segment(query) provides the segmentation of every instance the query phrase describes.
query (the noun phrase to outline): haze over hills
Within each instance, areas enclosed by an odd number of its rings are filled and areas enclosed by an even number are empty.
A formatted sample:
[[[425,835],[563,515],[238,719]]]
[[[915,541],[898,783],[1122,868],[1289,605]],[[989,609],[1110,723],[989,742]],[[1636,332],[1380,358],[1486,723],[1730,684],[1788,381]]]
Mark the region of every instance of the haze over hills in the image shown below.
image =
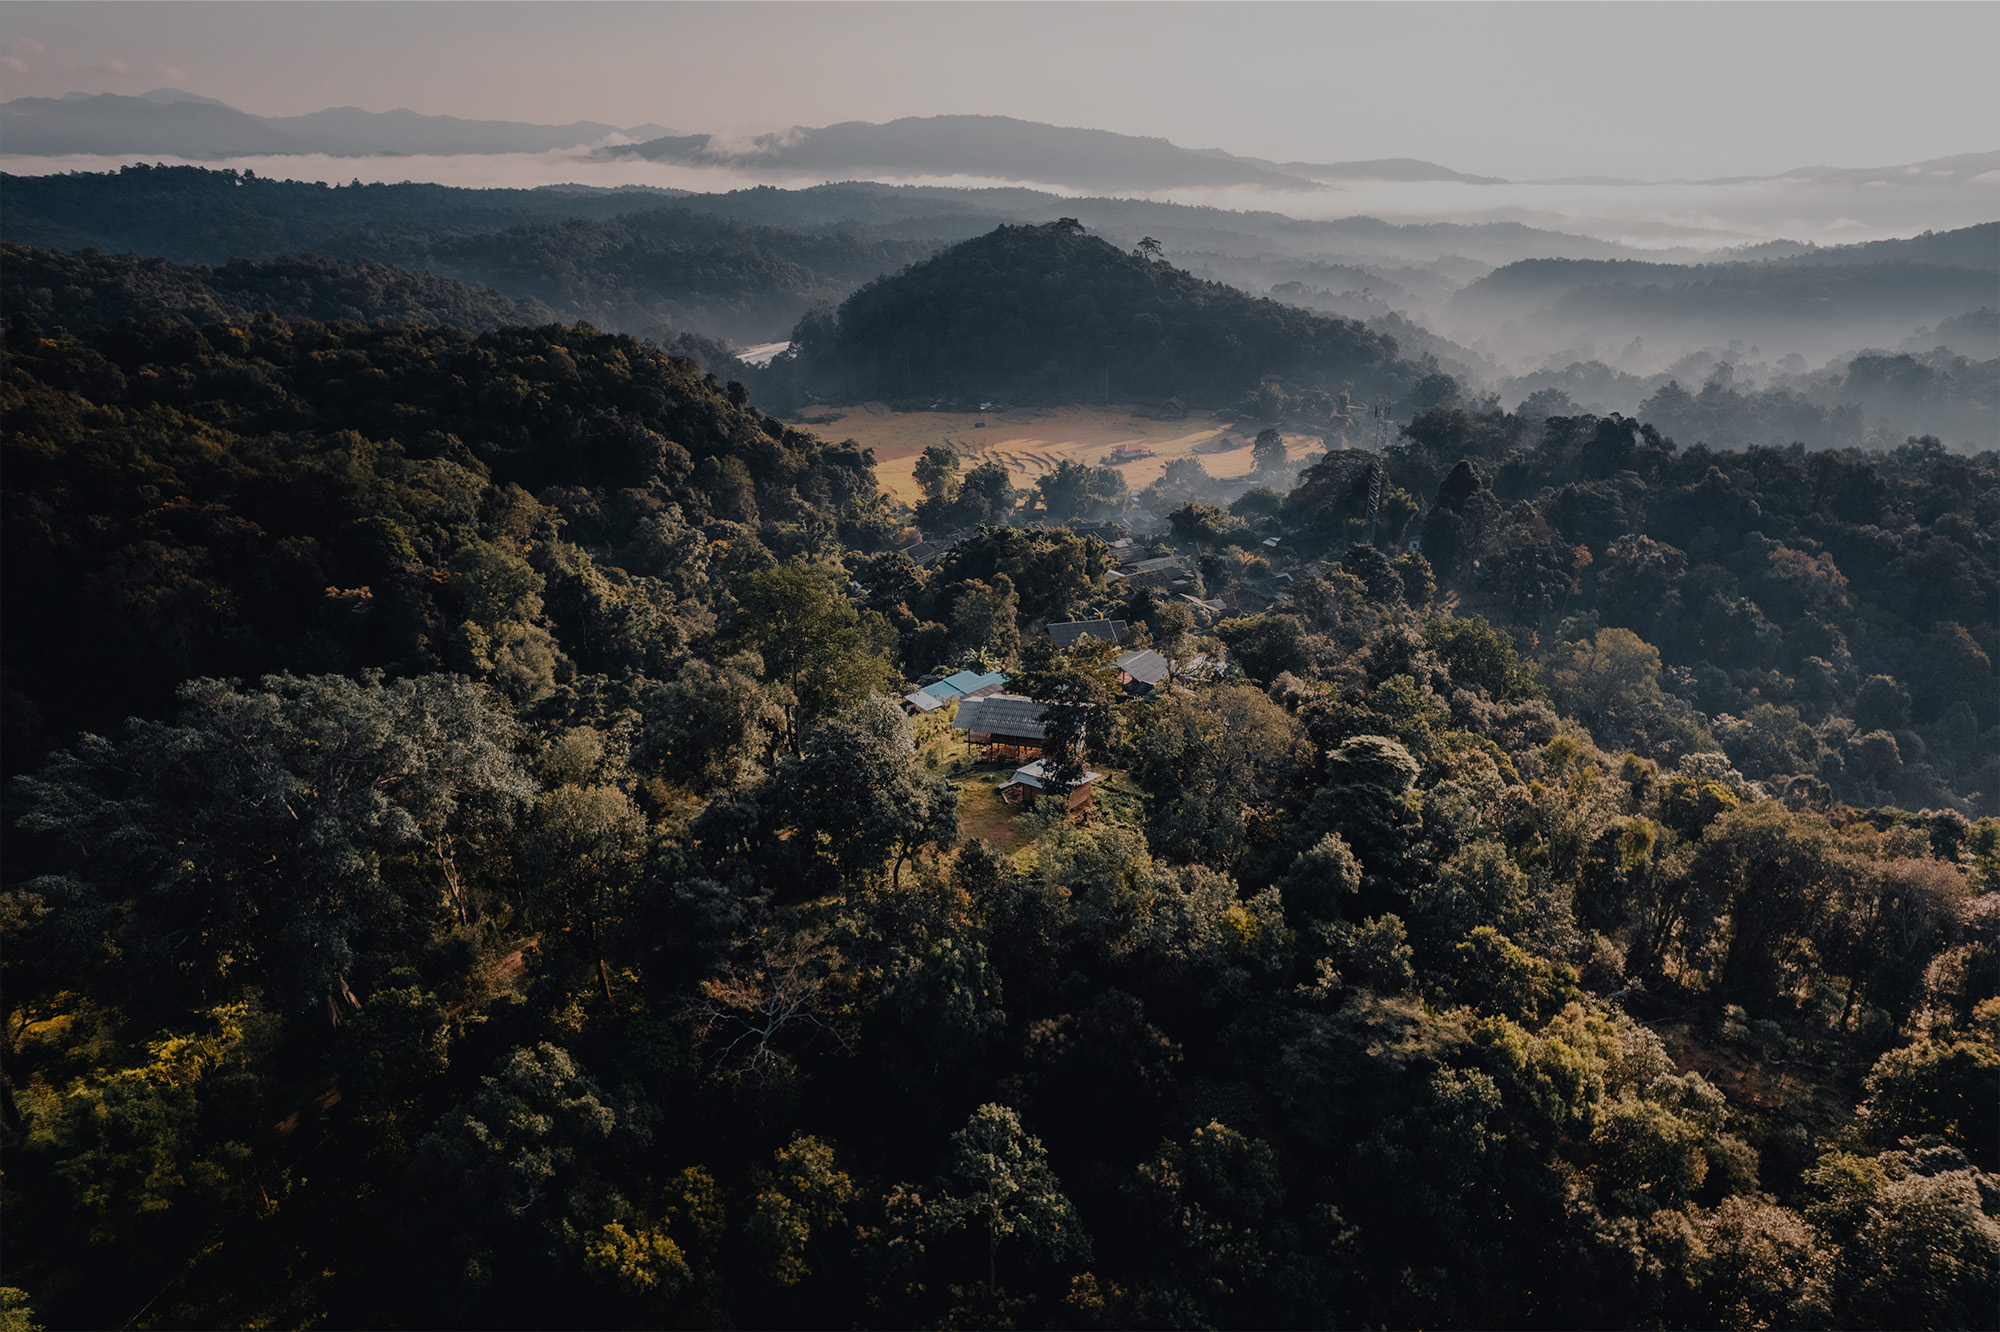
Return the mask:
[[[1250,185],[1281,189],[1312,189],[1326,181],[1343,179],[1440,180],[1500,184],[1497,178],[1473,176],[1414,159],[1322,164],[1298,163],[1277,164],[1216,149],[1190,150],[1161,139],[1042,124],[1001,116],[947,115],[903,118],[883,124],[848,122],[815,129],[801,127],[744,141],[723,141],[706,134],[675,136],[600,150],[605,154],[791,174],[892,172],[912,176],[968,176],[1105,190]]]
[[[1732,394],[1803,394],[1811,409],[1739,403],[1681,419],[1718,438],[1765,438],[1777,430],[1819,445],[1923,430],[1974,447],[1991,430],[1999,394],[1988,310],[2000,306],[1993,269],[1994,225],[1842,247],[1780,242],[1737,251],[1675,253],[1676,264],[1648,251],[1517,223],[1397,223],[1362,216],[1323,220],[1131,198],[1073,198],[1027,189],[837,183],[792,191],[766,186],[708,194],[650,188],[477,190],[414,183],[336,187],[191,167],[134,167],[111,173],[5,177],[0,194],[0,237],[56,250],[109,249],[210,266],[309,254],[432,273],[568,319],[673,342],[709,336],[746,344],[782,340],[814,305],[836,305],[868,281],[1003,225],[1043,226],[1068,216],[1121,251],[1151,236],[1173,268],[1318,315],[1357,321],[1456,378],[1464,394],[1499,393],[1509,404],[1548,390],[1582,410],[1634,412],[1673,383],[1697,388],[1727,363]],[[1849,366],[1870,350],[1930,359],[1853,374]],[[1843,404],[1868,407],[1867,415],[1828,416]]]
[[[470,154],[534,152],[581,147],[617,135],[653,137],[665,132],[664,127],[647,124],[628,129],[588,121],[556,126],[419,114],[406,108],[374,113],[353,107],[337,107],[299,116],[265,117],[243,112],[217,100],[174,89],[161,89],[135,97],[104,94],[58,98],[20,98],[0,104],[0,151],[20,155],[162,153],[199,159],[259,154]]]

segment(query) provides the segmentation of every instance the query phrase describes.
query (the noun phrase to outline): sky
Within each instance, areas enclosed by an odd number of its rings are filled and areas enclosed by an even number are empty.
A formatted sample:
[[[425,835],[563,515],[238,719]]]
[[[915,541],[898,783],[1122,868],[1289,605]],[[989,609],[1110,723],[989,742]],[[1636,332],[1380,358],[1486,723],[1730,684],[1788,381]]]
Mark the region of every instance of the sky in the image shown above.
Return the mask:
[[[1803,165],[1876,166],[2000,148],[1999,5],[1987,3],[1193,3],[511,3],[177,3],[35,3],[7,0],[0,15],[0,98],[181,88],[263,115],[300,114],[336,104],[554,124],[578,120],[732,134],[940,113],[993,114],[1142,135],[1283,161],[1415,157],[1513,180],[1598,174],[1659,180],[1772,174]]]

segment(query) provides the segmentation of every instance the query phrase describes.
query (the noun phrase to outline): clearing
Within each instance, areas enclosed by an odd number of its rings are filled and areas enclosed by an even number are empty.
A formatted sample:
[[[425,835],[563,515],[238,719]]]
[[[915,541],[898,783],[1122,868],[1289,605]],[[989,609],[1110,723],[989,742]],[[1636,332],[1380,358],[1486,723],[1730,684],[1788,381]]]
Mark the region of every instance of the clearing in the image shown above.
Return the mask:
[[[912,471],[924,449],[942,443],[958,453],[968,467],[993,459],[1008,467],[1015,485],[1025,489],[1064,460],[1073,459],[1093,466],[1106,464],[1112,449],[1121,444],[1141,444],[1155,455],[1116,465],[1132,491],[1140,490],[1158,478],[1172,459],[1199,453],[1205,471],[1217,478],[1240,477],[1253,470],[1249,441],[1257,432],[1257,425],[1190,418],[1178,421],[1150,420],[1127,409],[1079,407],[1019,408],[1003,412],[895,412],[877,401],[849,407],[812,406],[800,414],[836,420],[812,428],[825,439],[853,441],[874,450],[877,476],[883,491],[910,505],[923,498]],[[1317,435],[1285,434],[1291,460],[1318,454],[1325,446]],[[1245,444],[1230,449],[1225,442],[1232,433],[1243,436]]]

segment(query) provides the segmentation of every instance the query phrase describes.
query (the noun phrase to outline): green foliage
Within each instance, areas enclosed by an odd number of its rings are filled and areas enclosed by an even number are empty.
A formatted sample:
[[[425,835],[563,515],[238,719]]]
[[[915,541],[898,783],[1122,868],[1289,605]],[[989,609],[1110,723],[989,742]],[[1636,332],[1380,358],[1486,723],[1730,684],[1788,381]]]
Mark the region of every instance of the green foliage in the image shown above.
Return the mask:
[[[952,1174],[960,1191],[946,1189],[935,1206],[934,1228],[946,1231],[969,1223],[986,1232],[989,1289],[997,1290],[998,1251],[1009,1240],[1033,1258],[1089,1261],[1092,1245],[1059,1181],[1048,1167],[1041,1142],[1025,1132],[1015,1111],[1003,1105],[989,1104],[981,1106],[953,1136]]]
[[[2000,1100],[2000,1054],[1990,1039],[1926,1040],[1883,1054],[1864,1082],[1868,1096],[1864,1110],[1870,1130],[1884,1142],[1927,1133],[1940,1135],[1986,1171],[2000,1171],[2000,1156],[1989,1130],[1992,1109]]]
[[[1577,996],[1575,972],[1567,967],[1527,953],[1492,926],[1476,926],[1465,940],[1454,946],[1453,997],[1476,1008],[1497,1013],[1522,1023],[1538,1025]]]
[[[0,1130],[10,1325],[863,1326],[1962,1326],[1980,1323],[1994,1297],[1995,831],[1964,792],[1985,790],[1989,466],[1919,445],[1894,455],[1681,452],[1632,421],[1426,408],[1387,455],[1318,462],[1291,497],[1181,515],[1184,544],[1237,547],[1275,523],[1301,572],[1284,611],[1224,620],[1221,653],[1178,600],[1115,595],[1102,543],[1062,529],[1006,526],[1006,469],[934,466],[922,521],[987,522],[927,571],[888,549],[909,521],[875,491],[866,455],[786,429],[682,361],[582,329],[461,331],[260,321],[134,324],[80,338],[12,324],[3,379],[8,849],[0,891]],[[1011,812],[938,714],[910,721],[898,677],[1017,654],[1011,685],[1051,703],[1055,756],[1104,773],[1093,809]],[[1221,670],[1139,700],[1106,675],[1110,644],[1058,651],[1039,627],[1083,615],[1126,618],[1178,662],[1204,651]],[[1429,498],[1422,570],[1351,545],[1354,487],[1379,464],[1390,491]],[[1441,376],[1408,399],[1458,400]]]
[[[749,573],[735,584],[736,621],[730,633],[733,644],[760,653],[769,680],[784,687],[795,715],[791,736],[796,747],[799,724],[835,715],[890,684],[894,676],[876,649],[875,637],[864,617],[837,589],[830,572],[797,563]]]
[[[1355,324],[1263,300],[1123,252],[1066,219],[1040,225],[1005,226],[862,288],[841,304],[833,335],[812,341],[802,368],[814,382],[830,384],[852,399],[976,392],[1038,398],[1076,394],[1163,397],[1175,392],[1229,400],[1256,384],[1263,373],[1315,379],[1394,378],[1407,371],[1395,360],[1394,344]]]

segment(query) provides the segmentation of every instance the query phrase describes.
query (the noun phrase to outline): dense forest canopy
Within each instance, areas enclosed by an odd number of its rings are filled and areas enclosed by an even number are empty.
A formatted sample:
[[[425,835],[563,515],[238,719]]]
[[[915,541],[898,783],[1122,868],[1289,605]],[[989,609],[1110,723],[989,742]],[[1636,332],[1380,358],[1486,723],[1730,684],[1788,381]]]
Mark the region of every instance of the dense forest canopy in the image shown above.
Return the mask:
[[[345,232],[404,225],[465,232],[496,231],[535,222],[571,218],[606,219],[659,207],[678,192],[646,189],[604,191],[562,187],[474,190],[424,183],[346,185],[262,177],[253,172],[137,164],[114,172],[0,177],[0,234],[13,241],[61,249],[131,250],[180,262],[219,265],[238,258],[263,259],[309,251],[328,253],[326,238]]]
[[[9,177],[0,204],[0,233],[13,241],[70,249],[92,246],[207,264],[308,253],[412,269],[486,287],[568,318],[665,340],[684,329],[751,342],[779,337],[813,304],[839,300],[860,283],[931,253],[936,242],[893,239],[862,241],[839,229],[810,232],[755,226],[680,207],[661,207],[659,191],[462,190],[415,184],[328,186],[191,168],[130,168],[113,176]]]
[[[1112,548],[1064,519],[1125,502],[1081,474],[1021,494],[998,467],[930,466],[916,513],[877,489],[869,453],[787,426],[683,356],[584,324],[492,329],[302,318],[271,265],[189,272],[43,254],[52,313],[102,301],[132,317],[57,325],[10,309],[0,379],[5,807],[2,1308],[11,1326],[1208,1326],[1979,1327],[2000,1299],[2000,459],[1914,439],[1894,451],[1710,448],[1633,419],[1435,402],[1410,416],[1385,454],[1336,449],[1225,506],[1198,464],[1163,477],[1141,551],[1187,562],[1197,599],[1112,581]],[[867,290],[806,332],[803,368],[880,388],[926,368],[993,391],[1238,392],[1263,369],[1389,384],[1414,369],[1359,326],[1248,299],[1058,225],[1004,229]],[[1002,800],[1018,760],[979,760],[947,710],[912,718],[897,696],[957,669],[1001,671],[1046,721],[1051,770],[1099,773],[1086,803]],[[1142,696],[1113,664],[1130,647],[1157,651],[1175,675]],[[1129,641],[1056,647],[1046,627],[1122,619]],[[953,547],[919,565],[912,518],[961,524]],[[981,317],[982,290],[1007,292],[1020,327]]]
[[[201,325],[248,323],[261,314],[371,323],[381,321],[444,324],[475,330],[552,321],[555,313],[536,300],[518,301],[430,273],[363,261],[323,259],[313,256],[264,261],[238,259],[220,267],[180,266],[165,260],[91,250],[71,255],[0,241],[0,306],[48,326],[61,326],[78,332],[105,329],[124,321],[186,321]]]

